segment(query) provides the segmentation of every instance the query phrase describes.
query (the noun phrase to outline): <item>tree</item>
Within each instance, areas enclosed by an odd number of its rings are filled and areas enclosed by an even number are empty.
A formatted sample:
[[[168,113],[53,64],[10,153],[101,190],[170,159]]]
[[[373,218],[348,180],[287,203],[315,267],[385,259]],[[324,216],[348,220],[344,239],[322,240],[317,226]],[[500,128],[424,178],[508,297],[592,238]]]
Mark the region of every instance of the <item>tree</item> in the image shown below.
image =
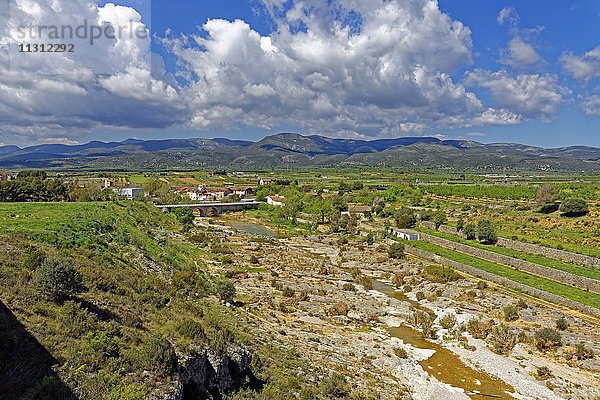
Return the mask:
[[[463,231],[467,240],[475,240],[476,238],[477,231],[476,230],[476,226],[473,224],[467,224],[464,228],[464,230]]]
[[[495,244],[497,241],[497,236],[493,225],[491,221],[487,220],[483,220],[479,222],[477,230],[478,232],[478,238],[481,243],[488,244]]]
[[[337,195],[333,197],[332,201],[332,205],[338,212],[347,211],[348,209],[348,205],[347,203],[342,196]]]
[[[393,243],[388,249],[387,251],[390,258],[397,259],[401,259],[405,257],[405,248],[404,244],[400,243]]]
[[[460,217],[457,221],[457,225],[456,228],[457,232],[459,232],[463,231],[464,227],[465,227],[465,223],[463,219],[461,218]]]
[[[61,302],[74,296],[83,291],[83,283],[82,276],[69,258],[55,257],[47,257],[35,271],[33,275],[33,283],[44,294],[54,301]]]
[[[192,209],[190,208],[185,207],[183,208],[177,208],[173,211],[177,219],[181,224],[185,225],[189,225],[193,224],[194,219],[194,215]]]
[[[566,198],[560,206],[560,210],[562,214],[567,217],[578,217],[583,216],[589,213],[589,209],[587,204],[584,200],[576,198]]]
[[[434,220],[435,225],[436,229],[438,229],[447,222],[447,217],[444,211],[443,210],[439,210],[436,214]]]
[[[547,214],[557,211],[559,208],[558,199],[558,195],[551,184],[545,184],[539,187],[536,198],[536,205],[538,212],[542,213]]]
[[[417,220],[415,215],[412,209],[404,207],[397,211],[394,217],[396,222],[397,227],[403,229],[409,228],[413,228],[416,224]]]

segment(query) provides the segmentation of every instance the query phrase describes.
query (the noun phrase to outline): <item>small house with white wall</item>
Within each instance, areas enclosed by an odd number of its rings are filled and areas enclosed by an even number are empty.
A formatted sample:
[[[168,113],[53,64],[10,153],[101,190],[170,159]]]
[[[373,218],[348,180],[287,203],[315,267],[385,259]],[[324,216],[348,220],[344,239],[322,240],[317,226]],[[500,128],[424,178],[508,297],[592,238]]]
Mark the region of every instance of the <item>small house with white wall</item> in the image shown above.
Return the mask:
[[[403,229],[399,229],[390,227],[388,232],[398,238],[410,241],[419,241],[420,239],[420,233],[413,230]]]
[[[271,195],[266,197],[266,200],[267,204],[278,207],[283,207],[285,204],[285,196]]]
[[[144,197],[145,193],[143,188],[116,188],[112,190],[117,194],[118,198],[123,198],[129,200],[133,200]]]

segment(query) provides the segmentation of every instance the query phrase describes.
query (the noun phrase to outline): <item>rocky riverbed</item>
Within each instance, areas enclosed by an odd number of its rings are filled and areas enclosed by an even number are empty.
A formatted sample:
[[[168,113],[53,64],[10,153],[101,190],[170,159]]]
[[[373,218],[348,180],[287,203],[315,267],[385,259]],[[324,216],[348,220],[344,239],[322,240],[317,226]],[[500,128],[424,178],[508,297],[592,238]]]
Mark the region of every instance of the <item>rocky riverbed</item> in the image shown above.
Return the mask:
[[[600,339],[597,322],[583,315],[526,297],[466,276],[445,283],[427,271],[428,263],[415,258],[389,259],[384,244],[366,245],[359,239],[346,239],[338,235],[285,239],[267,238],[255,235],[227,232],[223,238],[234,248],[237,259],[233,265],[210,264],[216,271],[229,268],[237,289],[241,312],[247,313],[265,340],[296,350],[311,363],[327,370],[334,370],[346,377],[352,386],[381,399],[477,399],[489,394],[497,398],[540,399],[597,399],[600,395],[600,364],[597,356],[578,359],[576,346],[580,344],[598,354]],[[493,352],[489,339],[475,339],[465,328],[469,320],[475,318],[493,319],[494,326],[504,322],[520,339],[506,356]],[[415,346],[392,332],[394,327],[415,328],[415,314],[420,307],[431,315],[433,332],[425,342],[432,345]],[[564,317],[569,326],[561,333],[562,346],[541,353],[533,344],[532,336],[542,327],[554,328],[559,317]],[[445,350],[464,365],[464,376],[436,377],[435,365],[426,365],[436,348]],[[485,382],[480,382],[481,390],[460,381],[481,381],[476,374],[495,380],[505,390],[494,394],[485,392]],[[372,287],[373,280],[390,283],[403,289],[398,296],[392,296]],[[503,308],[520,300],[517,320],[503,322]],[[452,314],[456,320],[451,328],[443,328],[440,323],[445,314]]]

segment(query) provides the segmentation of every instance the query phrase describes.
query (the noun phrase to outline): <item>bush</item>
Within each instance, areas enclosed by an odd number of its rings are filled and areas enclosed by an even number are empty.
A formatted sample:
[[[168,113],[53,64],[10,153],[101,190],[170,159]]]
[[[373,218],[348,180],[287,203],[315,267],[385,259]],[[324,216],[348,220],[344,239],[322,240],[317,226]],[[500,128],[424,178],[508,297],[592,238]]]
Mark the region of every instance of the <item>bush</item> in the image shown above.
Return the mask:
[[[553,350],[558,347],[562,344],[561,334],[557,331],[553,329],[549,328],[542,328],[535,333],[534,338],[534,342],[537,348],[541,351]]]
[[[491,332],[494,325],[492,320],[484,320],[480,318],[471,318],[467,324],[467,330],[474,338],[479,339],[485,339]]]
[[[232,302],[236,294],[236,290],[234,284],[229,280],[225,278],[220,278],[215,284],[215,293],[219,298],[221,300],[225,302]]]
[[[414,326],[422,330],[423,337],[428,338],[436,338],[436,333],[433,327],[434,319],[431,315],[424,311],[420,310],[416,310],[411,314],[410,319],[410,323]]]
[[[398,287],[402,286],[404,282],[404,274],[399,272],[396,272],[392,277],[391,282],[393,286]]]
[[[253,254],[250,258],[250,263],[255,264],[259,264],[259,259],[254,255]]]
[[[320,386],[320,390],[323,395],[327,398],[332,398],[336,399],[341,398],[346,398],[350,392],[349,386],[343,376],[337,373],[333,373],[327,377],[321,382]]]
[[[469,224],[465,226],[463,231],[467,240],[475,240],[477,235],[476,226],[473,224]]]
[[[539,380],[546,380],[552,377],[552,374],[549,368],[545,366],[540,366],[542,367],[537,367],[536,374],[535,372],[535,377]]]
[[[83,291],[83,279],[76,267],[72,264],[72,260],[68,258],[52,257],[47,257],[35,271],[33,275],[33,283],[40,291],[54,301],[60,302],[73,297]]]
[[[507,306],[503,308],[504,317],[505,321],[515,321],[520,318],[519,317],[518,308],[515,306]]]
[[[344,303],[342,302],[338,302],[330,307],[327,313],[331,316],[347,315],[349,310],[348,306]]]
[[[420,291],[416,293],[416,297],[417,301],[420,301],[425,299],[425,294],[421,291]]]
[[[202,325],[198,322],[190,319],[187,319],[182,321],[177,325],[176,329],[179,334],[186,338],[194,340],[194,341],[207,339]]]
[[[169,376],[175,371],[176,357],[175,352],[169,341],[163,338],[153,338],[143,343],[139,351],[140,362],[141,362],[143,368],[154,371],[155,372],[162,376]]]
[[[292,289],[288,287],[285,287],[282,292],[282,295],[289,298],[294,297],[295,293],[296,292]]]
[[[505,355],[509,354],[514,347],[518,341],[518,334],[511,330],[508,326],[504,324],[499,324],[501,325],[494,326],[491,331],[488,339],[492,347],[495,352],[500,354]]]
[[[569,325],[568,321],[563,317],[560,317],[556,322],[556,328],[561,331],[568,329]]]
[[[563,215],[569,217],[576,217],[583,216],[589,213],[589,209],[587,204],[584,200],[576,198],[566,198],[560,206],[560,210]]]
[[[398,357],[404,359],[408,358],[408,353],[406,349],[404,348],[394,348],[394,354]]]
[[[447,283],[458,280],[460,276],[454,269],[440,265],[434,264],[425,266],[424,270],[426,277],[430,282],[441,283]]]
[[[375,240],[375,237],[373,233],[371,232],[369,232],[365,238],[365,243],[369,245],[373,245]]]
[[[457,232],[459,232],[463,231],[464,227],[465,227],[465,223],[463,219],[461,218],[460,217],[457,221],[457,225],[456,228]]]
[[[61,323],[66,334],[73,337],[79,337],[87,332],[96,329],[97,321],[93,314],[82,308],[78,303],[71,301],[66,301],[63,305],[58,316],[58,319]]]
[[[443,316],[440,321],[440,325],[445,329],[449,329],[453,328],[456,324],[457,320],[455,315],[450,313]]]
[[[479,222],[477,229],[478,234],[478,238],[481,243],[488,244],[495,244],[497,241],[497,236],[495,230],[491,221],[487,220],[483,220]]]
[[[483,281],[479,281],[478,280],[477,287],[479,290],[483,290],[487,288],[488,286],[487,282]]]
[[[579,360],[591,359],[594,357],[594,353],[592,349],[586,347],[584,343],[579,343],[576,345],[576,349],[574,354],[577,358]]]
[[[401,243],[394,243],[388,248],[387,252],[389,257],[395,259],[403,259],[405,256],[405,246]]]
[[[342,290],[347,291],[352,291],[352,292],[356,291],[356,289],[354,285],[350,283],[346,283],[342,286]]]

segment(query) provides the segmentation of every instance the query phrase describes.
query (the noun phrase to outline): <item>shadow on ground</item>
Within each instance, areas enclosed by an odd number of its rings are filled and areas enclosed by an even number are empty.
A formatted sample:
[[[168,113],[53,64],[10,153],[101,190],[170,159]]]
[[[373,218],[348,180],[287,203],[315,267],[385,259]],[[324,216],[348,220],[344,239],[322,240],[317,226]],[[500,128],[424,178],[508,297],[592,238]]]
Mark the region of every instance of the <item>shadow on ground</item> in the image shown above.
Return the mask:
[[[64,400],[71,400],[76,398],[71,390],[60,379],[56,373],[52,370],[52,366],[57,364],[57,360],[31,335],[10,310],[0,300],[0,400]]]

